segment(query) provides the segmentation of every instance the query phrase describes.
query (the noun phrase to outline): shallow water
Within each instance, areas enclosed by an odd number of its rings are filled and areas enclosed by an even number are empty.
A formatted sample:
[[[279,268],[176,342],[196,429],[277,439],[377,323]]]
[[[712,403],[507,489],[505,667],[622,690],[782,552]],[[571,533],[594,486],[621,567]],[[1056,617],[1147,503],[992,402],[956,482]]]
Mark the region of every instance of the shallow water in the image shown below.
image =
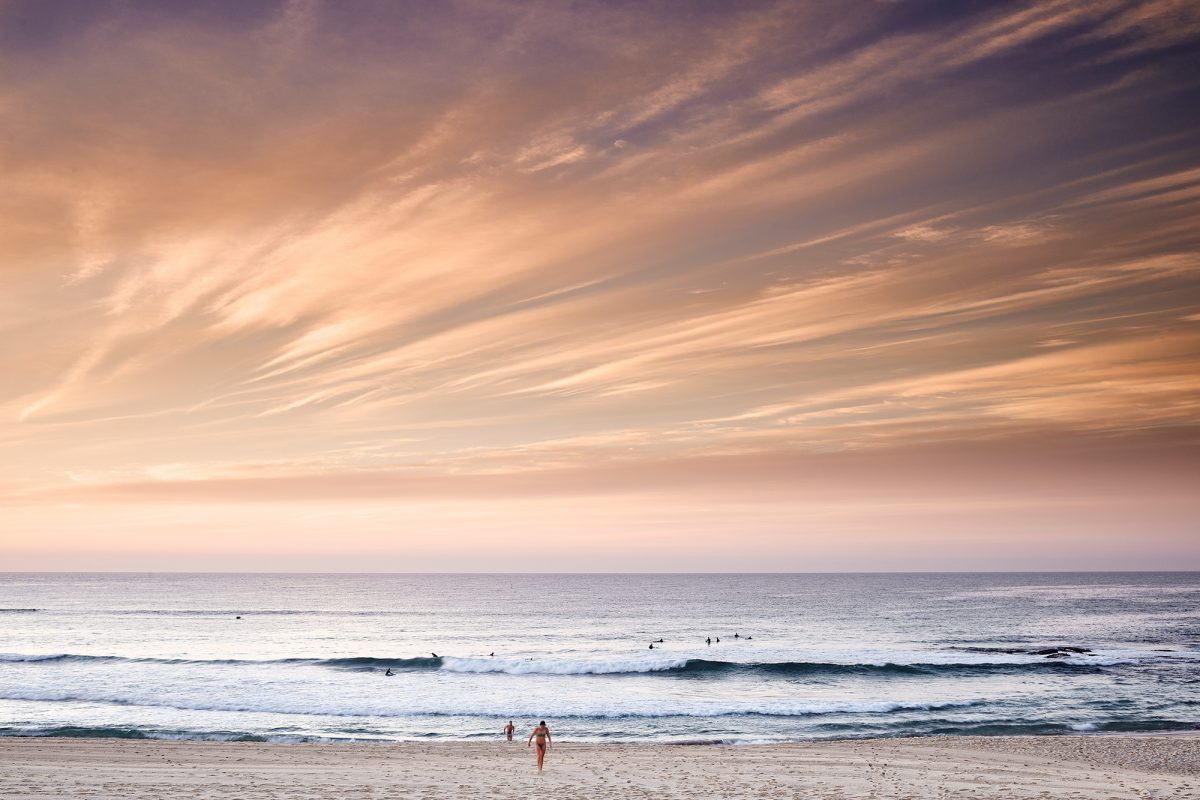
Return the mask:
[[[510,717],[524,733],[543,717],[561,737],[603,741],[779,741],[871,735],[1179,730],[1200,728],[1200,574],[1196,573],[1045,573],[1033,574],[698,575],[282,575],[0,574],[0,732],[205,738],[405,740],[494,738]],[[1089,650],[1051,658],[1034,651],[1060,645]]]

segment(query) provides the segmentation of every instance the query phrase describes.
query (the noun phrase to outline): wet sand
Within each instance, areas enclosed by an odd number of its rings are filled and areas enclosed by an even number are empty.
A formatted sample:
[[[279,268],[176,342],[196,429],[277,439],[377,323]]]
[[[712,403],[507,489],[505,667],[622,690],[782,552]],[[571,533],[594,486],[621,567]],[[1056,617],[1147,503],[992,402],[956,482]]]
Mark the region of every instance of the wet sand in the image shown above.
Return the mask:
[[[522,743],[286,744],[35,738],[0,738],[0,798],[225,798],[232,800],[299,798],[511,798],[535,795],[558,798],[1027,798],[1200,798],[1200,736],[1128,736],[1056,737],[940,737],[747,746],[608,745],[560,743],[548,755],[544,774],[536,773],[533,752]]]

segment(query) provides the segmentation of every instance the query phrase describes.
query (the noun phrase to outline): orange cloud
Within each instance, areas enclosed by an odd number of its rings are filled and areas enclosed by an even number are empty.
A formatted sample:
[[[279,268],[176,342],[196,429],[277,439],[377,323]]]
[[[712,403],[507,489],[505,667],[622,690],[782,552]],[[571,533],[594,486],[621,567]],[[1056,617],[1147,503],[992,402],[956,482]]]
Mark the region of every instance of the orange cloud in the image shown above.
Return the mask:
[[[1168,464],[1199,427],[1200,182],[1187,102],[1195,87],[1185,50],[1200,37],[1200,16],[1173,3],[1061,2],[950,10],[920,20],[898,5],[747,4],[674,15],[657,8],[500,3],[423,9],[293,2],[186,12],[128,3],[65,10],[21,2],[0,7],[0,158],[5,173],[0,232],[0,525],[38,565],[36,537],[52,537],[44,554],[173,552],[153,534],[189,516],[244,533],[274,517],[317,536],[337,519],[338,498],[370,497],[378,516],[353,522],[363,553],[385,545],[386,520],[461,537],[463,549],[482,546],[488,507],[515,532],[525,512],[546,530],[580,521],[566,502],[536,490],[556,486],[629,504],[620,514],[592,501],[587,535],[619,561],[612,527],[631,526],[663,554],[694,524],[718,537],[750,535],[736,520],[757,520],[761,563],[789,547],[787,519],[825,501],[769,476],[779,464],[842,453],[913,454],[919,446],[951,443],[965,451],[1040,436],[1048,443],[1090,438],[1139,450],[1148,441]],[[820,512],[875,542],[891,513],[929,521],[954,464],[934,458],[919,474],[909,509],[888,490]],[[1019,481],[982,497],[956,498],[955,514],[984,521],[996,507],[1033,509],[1065,531],[1084,501],[1049,500]],[[1139,456],[1138,467],[1083,486],[1098,501],[1155,461]],[[477,516],[455,522],[422,493],[463,502]],[[319,523],[289,510],[288,497],[329,504]],[[1187,509],[1183,488],[1156,472],[1172,493],[1154,495],[1161,508]],[[864,461],[836,475],[888,487]],[[705,496],[679,495],[679,476],[704,475]],[[91,546],[73,537],[76,525],[93,531]]]

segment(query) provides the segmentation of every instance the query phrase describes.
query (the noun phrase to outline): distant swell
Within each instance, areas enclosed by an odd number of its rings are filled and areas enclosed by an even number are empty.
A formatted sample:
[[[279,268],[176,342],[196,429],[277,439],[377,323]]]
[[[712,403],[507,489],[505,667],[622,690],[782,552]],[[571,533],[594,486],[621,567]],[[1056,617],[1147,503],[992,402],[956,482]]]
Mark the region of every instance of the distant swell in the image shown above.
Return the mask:
[[[684,675],[716,675],[739,672],[760,673],[785,676],[827,675],[846,674],[916,676],[986,672],[1010,672],[1036,669],[1057,668],[1075,670],[1094,670],[1096,665],[1063,662],[999,663],[856,663],[852,664],[796,661],[756,663],[743,663],[692,659],[679,666],[664,671]]]
[[[368,657],[318,660],[289,660],[289,663],[305,663],[345,670],[385,670],[402,671],[438,669],[455,673],[530,675],[636,675],[654,674],[684,678],[713,678],[734,674],[752,674],[781,677],[841,675],[916,676],[1009,673],[1018,673],[1032,670],[1093,671],[1128,661],[1031,660],[1027,661],[970,661],[943,663],[844,663],[819,661],[745,662],[685,658],[653,660],[635,659],[607,660],[531,660],[488,658],[462,658],[446,656],[438,658],[391,659]]]
[[[390,668],[394,670],[435,670],[441,665],[443,659],[428,657],[390,659],[367,657],[351,657],[327,659],[307,658],[294,658],[261,660],[239,659],[201,659],[145,657],[133,658],[109,655],[65,654],[0,654],[0,663],[101,662],[142,663],[176,665],[309,665],[360,671]]]
[[[917,676],[984,674],[1008,674],[1032,671],[1052,671],[1089,672],[1131,661],[1054,659],[909,663],[843,663],[816,661],[740,662],[700,659],[546,660],[440,657],[386,658],[381,657],[293,658],[266,660],[159,658],[131,658],[108,655],[60,654],[27,655],[20,654],[0,654],[0,663],[121,662],[176,665],[229,666],[238,665],[311,666],[348,671],[383,671],[389,669],[395,672],[434,671],[481,674],[488,673],[519,675],[598,675],[655,674],[685,678],[713,678],[737,673],[784,677],[835,675]]]

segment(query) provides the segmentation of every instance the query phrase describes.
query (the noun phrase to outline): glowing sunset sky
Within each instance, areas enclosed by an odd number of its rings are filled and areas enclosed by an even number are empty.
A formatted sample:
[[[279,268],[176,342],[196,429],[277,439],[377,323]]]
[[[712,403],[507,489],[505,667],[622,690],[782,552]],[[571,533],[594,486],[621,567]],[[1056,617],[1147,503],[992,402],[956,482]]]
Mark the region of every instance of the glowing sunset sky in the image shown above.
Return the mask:
[[[790,2],[774,3],[0,2],[0,569],[701,570],[1200,568],[1200,4],[1193,2]]]

